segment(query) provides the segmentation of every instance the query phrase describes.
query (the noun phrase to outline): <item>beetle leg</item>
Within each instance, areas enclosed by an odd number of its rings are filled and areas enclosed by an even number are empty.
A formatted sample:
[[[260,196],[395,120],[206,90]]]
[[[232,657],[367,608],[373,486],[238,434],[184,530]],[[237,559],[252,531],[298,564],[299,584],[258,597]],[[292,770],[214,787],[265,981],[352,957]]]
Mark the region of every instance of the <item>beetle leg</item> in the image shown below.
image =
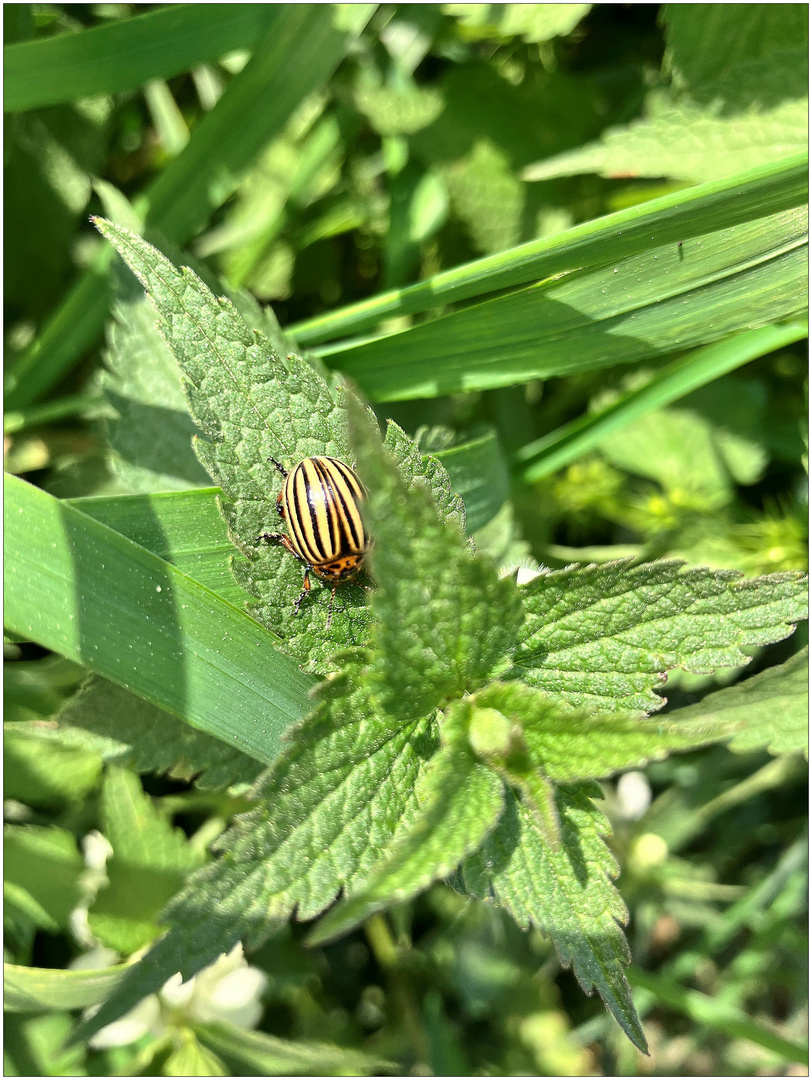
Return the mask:
[[[287,477],[288,473],[284,466],[279,462],[271,455],[267,460],[273,464],[283,477]]]
[[[261,541],[268,543],[284,543],[287,538],[283,534],[267,532],[259,535],[254,543],[258,543]]]
[[[287,536],[279,533],[263,533],[258,537],[256,542],[263,541],[270,543],[280,544],[300,561],[304,561],[295,549]]]
[[[308,567],[305,572],[302,592],[294,604],[294,614],[298,614],[301,602],[305,597],[309,596],[311,586],[310,579],[310,567]]]

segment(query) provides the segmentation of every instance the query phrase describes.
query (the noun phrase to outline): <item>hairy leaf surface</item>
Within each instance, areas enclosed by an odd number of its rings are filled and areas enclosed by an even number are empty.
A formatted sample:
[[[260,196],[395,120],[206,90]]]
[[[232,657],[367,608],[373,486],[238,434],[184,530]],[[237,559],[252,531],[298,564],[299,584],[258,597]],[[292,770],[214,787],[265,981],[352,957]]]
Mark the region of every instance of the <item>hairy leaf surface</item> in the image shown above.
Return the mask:
[[[504,906],[522,927],[537,926],[552,938],[562,964],[571,968],[587,994],[596,988],[612,1014],[634,1044],[645,1051],[646,1041],[636,1015],[624,969],[631,957],[621,927],[629,915],[611,879],[618,874],[618,866],[602,838],[610,831],[608,822],[591,801],[601,790],[594,784],[558,788],[557,807],[561,824],[562,843],[554,849],[547,844],[531,810],[523,806],[512,795],[507,798],[504,815],[479,852],[464,863],[465,885],[476,895]]]
[[[636,565],[628,561],[598,566],[574,567],[537,576],[525,589],[526,618],[516,656],[517,672],[530,685],[561,698],[567,705],[608,711],[625,710],[646,713],[661,707],[664,701],[651,688],[664,683],[667,670],[676,667],[699,673],[746,664],[754,648],[789,636],[796,621],[807,616],[807,589],[803,573],[790,572],[746,580],[735,572],[685,568],[675,561]]]

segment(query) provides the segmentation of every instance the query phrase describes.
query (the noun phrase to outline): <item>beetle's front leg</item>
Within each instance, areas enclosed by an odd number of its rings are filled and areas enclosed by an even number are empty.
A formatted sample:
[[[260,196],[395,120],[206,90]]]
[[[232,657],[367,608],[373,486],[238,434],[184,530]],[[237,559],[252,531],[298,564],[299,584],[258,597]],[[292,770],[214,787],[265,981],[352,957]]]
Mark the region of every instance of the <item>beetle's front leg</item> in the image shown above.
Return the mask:
[[[262,541],[269,543],[281,544],[285,549],[295,556],[298,560],[303,561],[287,536],[279,533],[264,533],[259,535],[255,542],[258,543]]]

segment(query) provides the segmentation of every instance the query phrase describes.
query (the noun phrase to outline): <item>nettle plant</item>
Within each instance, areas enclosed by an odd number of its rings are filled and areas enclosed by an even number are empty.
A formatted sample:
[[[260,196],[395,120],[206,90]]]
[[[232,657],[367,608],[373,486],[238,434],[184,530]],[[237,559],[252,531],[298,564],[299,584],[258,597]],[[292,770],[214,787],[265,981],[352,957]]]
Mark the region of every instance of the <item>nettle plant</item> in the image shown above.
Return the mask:
[[[806,612],[804,575],[791,572],[747,580],[732,572],[691,569],[672,561],[636,565],[631,561],[544,571],[521,588],[466,538],[464,506],[439,461],[422,455],[403,431],[389,422],[383,441],[373,414],[349,389],[246,325],[231,301],[215,297],[191,270],[179,269],[135,234],[100,219],[98,226],[143,284],[160,317],[160,328],[180,367],[192,417],[204,434],[195,441],[198,458],[221,489],[221,509],[236,548],[235,575],[252,596],[249,612],[283,639],[279,646],[321,679],[312,694],[312,711],[287,732],[282,753],[253,786],[254,806],[217,841],[215,859],[194,873],[163,915],[169,928],[80,1032],[86,1036],[110,1022],[178,971],[187,979],[240,941],[251,952],[290,919],[316,920],[308,940],[314,945],[336,938],[386,906],[410,899],[438,880],[509,912],[522,928],[540,927],[588,994],[595,990],[636,1047],[647,1048],[624,971],[631,958],[623,931],[628,912],[613,882],[619,868],[607,844],[610,823],[598,808],[599,780],[674,752],[740,736],[744,721],[719,712],[681,721],[679,712],[656,718],[665,700],[654,692],[672,667],[702,673],[747,663],[753,648],[783,639]],[[270,456],[290,468],[304,457],[331,455],[355,467],[369,494],[363,513],[374,542],[367,559],[375,590],[360,581],[339,586],[331,626],[326,626],[330,585],[316,583],[295,617],[292,607],[302,588],[303,565],[283,549],[256,542],[261,533],[278,527],[275,504],[281,481]],[[774,731],[754,732],[751,724],[748,745],[768,745]]]

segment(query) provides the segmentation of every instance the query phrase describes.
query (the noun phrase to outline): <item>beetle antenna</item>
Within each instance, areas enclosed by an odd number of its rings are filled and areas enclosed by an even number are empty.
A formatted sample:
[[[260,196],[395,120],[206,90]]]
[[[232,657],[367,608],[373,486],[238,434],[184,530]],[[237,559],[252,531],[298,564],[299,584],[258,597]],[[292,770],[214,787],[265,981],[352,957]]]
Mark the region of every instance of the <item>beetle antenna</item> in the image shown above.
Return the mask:
[[[284,466],[271,455],[267,460],[273,464],[283,477],[287,477],[288,473]]]

